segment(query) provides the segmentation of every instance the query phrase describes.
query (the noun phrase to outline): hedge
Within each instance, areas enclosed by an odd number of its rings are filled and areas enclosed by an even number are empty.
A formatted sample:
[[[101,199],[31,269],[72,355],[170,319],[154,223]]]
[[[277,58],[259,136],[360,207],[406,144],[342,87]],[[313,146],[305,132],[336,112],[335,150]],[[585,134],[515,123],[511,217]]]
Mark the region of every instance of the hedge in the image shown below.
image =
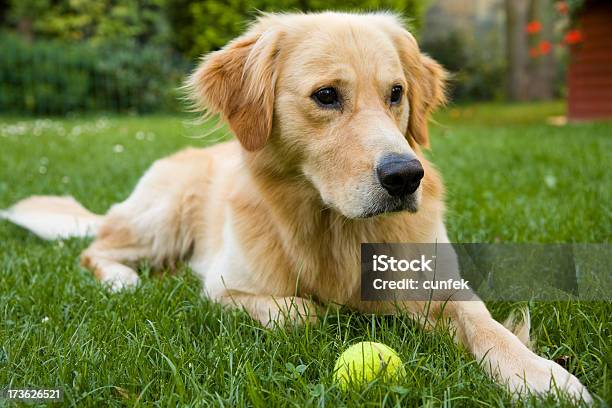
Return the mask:
[[[0,34],[0,112],[10,112],[40,114],[61,114],[86,111],[145,112],[165,110],[175,110],[180,107],[177,88],[189,67],[184,60],[163,48],[149,45],[141,46],[134,44],[107,44],[94,46],[88,43],[67,44],[57,41],[41,40],[30,42],[12,34]]]

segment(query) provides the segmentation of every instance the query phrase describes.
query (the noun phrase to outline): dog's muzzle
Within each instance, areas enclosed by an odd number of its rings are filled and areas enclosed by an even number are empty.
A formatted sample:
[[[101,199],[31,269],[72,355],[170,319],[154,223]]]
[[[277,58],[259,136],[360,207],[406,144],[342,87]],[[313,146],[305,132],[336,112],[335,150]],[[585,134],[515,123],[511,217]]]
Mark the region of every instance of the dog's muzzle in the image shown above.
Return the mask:
[[[388,213],[393,213],[402,211],[415,212],[418,210],[419,202],[419,194],[418,190],[421,182],[424,176],[424,170],[419,160],[414,155],[406,154],[391,153],[383,156],[379,161],[375,168],[377,180],[381,188],[379,188],[375,198],[372,199],[367,209],[359,218],[367,218]]]

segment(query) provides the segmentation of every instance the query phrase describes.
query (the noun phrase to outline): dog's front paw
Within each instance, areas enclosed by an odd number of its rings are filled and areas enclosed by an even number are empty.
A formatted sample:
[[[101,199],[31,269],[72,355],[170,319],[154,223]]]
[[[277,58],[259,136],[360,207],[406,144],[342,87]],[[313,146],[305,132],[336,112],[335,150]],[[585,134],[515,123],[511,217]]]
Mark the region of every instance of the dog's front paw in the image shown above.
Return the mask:
[[[594,401],[586,388],[576,377],[554,362],[538,356],[533,356],[524,366],[523,373],[518,373],[509,379],[508,384],[513,392],[523,395],[529,392],[540,395],[561,393],[571,398],[576,402],[581,402],[590,404]]]
[[[106,266],[102,269],[103,273],[97,272],[98,277],[102,283],[107,285],[112,292],[117,292],[135,287],[139,281],[139,277],[137,273],[129,267],[119,264],[112,264],[114,265]]]

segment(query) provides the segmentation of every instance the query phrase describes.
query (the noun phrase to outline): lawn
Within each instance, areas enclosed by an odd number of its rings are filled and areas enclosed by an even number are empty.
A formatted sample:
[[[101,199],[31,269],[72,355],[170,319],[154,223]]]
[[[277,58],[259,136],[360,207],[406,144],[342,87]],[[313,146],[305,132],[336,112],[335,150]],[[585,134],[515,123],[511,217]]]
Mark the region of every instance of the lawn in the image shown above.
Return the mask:
[[[88,242],[84,240],[45,242],[6,222],[0,222],[0,387],[62,387],[65,402],[74,406],[118,405],[138,406],[264,406],[413,405],[509,406],[513,399],[479,369],[478,364],[463,349],[456,347],[448,333],[425,333],[404,317],[372,317],[344,311],[331,311],[315,326],[269,330],[256,325],[244,312],[223,310],[200,296],[200,284],[187,269],[175,276],[153,277],[144,267],[142,284],[133,292],[110,294],[77,264],[78,255]],[[611,204],[612,123],[570,125],[558,127],[547,124],[546,118],[564,112],[560,102],[534,105],[476,105],[452,108],[438,115],[432,126],[432,160],[443,173],[447,188],[448,227],[451,240],[459,242],[609,242],[612,235]],[[99,116],[44,120],[0,117],[0,209],[32,193],[71,194],[91,209],[100,212],[127,196],[144,170],[157,158],[188,145],[203,146],[227,136],[221,130],[214,133],[179,116]],[[604,302],[530,303],[537,354],[562,361],[600,401],[612,402],[612,304]],[[377,340],[397,349],[405,363],[407,377],[395,386],[375,383],[364,390],[342,393],[332,382],[333,365],[340,351],[360,340]],[[503,319],[509,304],[491,304],[495,317]],[[553,399],[543,401],[531,398],[523,404],[557,406]]]

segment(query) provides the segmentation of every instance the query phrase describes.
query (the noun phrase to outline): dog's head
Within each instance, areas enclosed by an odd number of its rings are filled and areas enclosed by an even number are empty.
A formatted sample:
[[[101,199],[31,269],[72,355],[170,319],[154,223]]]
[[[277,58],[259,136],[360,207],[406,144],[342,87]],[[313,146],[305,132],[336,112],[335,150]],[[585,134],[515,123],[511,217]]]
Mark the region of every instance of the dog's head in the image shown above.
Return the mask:
[[[369,217],[388,212],[418,209],[422,189],[420,185],[424,172],[420,159],[419,145],[428,146],[427,118],[431,111],[444,102],[445,72],[439,64],[420,52],[416,41],[395,16],[388,14],[355,14],[324,13],[316,14],[264,15],[242,36],[228,44],[224,49],[209,54],[189,79],[188,86],[198,107],[213,113],[219,113],[225,119],[245,150],[275,166],[273,171],[302,176],[318,191],[323,202],[349,218]]]

